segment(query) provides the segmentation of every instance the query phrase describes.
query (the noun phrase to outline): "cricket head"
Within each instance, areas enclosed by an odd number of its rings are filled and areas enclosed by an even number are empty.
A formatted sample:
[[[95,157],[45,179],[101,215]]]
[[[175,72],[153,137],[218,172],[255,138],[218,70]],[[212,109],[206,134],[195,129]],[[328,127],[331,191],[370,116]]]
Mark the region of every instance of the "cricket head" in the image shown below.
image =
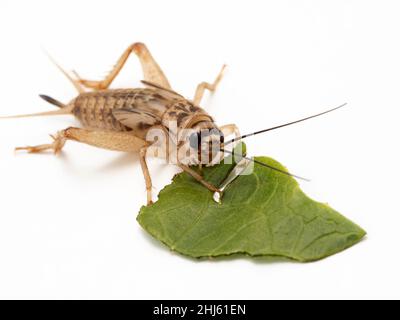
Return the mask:
[[[224,142],[224,135],[221,130],[216,127],[214,123],[206,122],[200,122],[192,128],[188,130],[181,146],[178,151],[179,161],[184,164],[191,165],[198,165],[200,164],[208,166],[212,166],[219,163],[223,159],[224,153],[220,151]]]

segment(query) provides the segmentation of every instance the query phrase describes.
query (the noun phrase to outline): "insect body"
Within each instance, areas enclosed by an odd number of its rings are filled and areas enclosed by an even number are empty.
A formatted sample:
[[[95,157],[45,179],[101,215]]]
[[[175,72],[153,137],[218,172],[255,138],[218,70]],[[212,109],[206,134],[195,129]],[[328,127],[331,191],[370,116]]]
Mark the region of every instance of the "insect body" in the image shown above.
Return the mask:
[[[192,128],[193,133],[188,145],[184,138],[177,146],[178,163],[190,165],[207,164],[211,161],[210,156],[216,155],[216,152],[201,152],[201,138],[200,133],[215,132],[218,145],[223,142],[224,136],[210,115],[204,110],[180,95],[171,91],[152,87],[154,88],[118,89],[112,89],[94,92],[82,93],[64,107],[80,120],[84,127],[92,129],[128,133],[145,141],[149,131],[157,127],[165,130],[166,134],[175,138],[170,140],[177,141],[177,136],[182,136],[182,131]],[[193,148],[192,157],[179,151],[180,147]],[[49,101],[48,97],[44,98]]]
[[[40,95],[44,100],[60,108],[59,110],[10,117],[10,118],[33,116],[71,114],[81,121],[83,128],[70,127],[52,135],[53,143],[16,148],[16,150],[24,150],[34,153],[52,149],[56,154],[62,149],[67,139],[110,150],[139,153],[141,165],[146,185],[148,205],[152,202],[152,183],[146,160],[148,153],[152,151],[151,155],[160,156],[170,160],[192,176],[215,194],[214,199],[221,198],[222,191],[215,186],[205,181],[201,175],[189,166],[196,165],[213,165],[219,162],[225,153],[232,153],[225,146],[252,135],[272,130],[303,121],[335,110],[341,106],[310,117],[241,136],[236,125],[230,124],[218,127],[211,116],[199,106],[205,90],[214,91],[222,78],[224,66],[213,83],[202,82],[197,87],[193,101],[189,100],[172,90],[167,78],[144,44],[136,43],[127,48],[107,77],[101,81],[82,80],[76,73],[74,78],[57,66],[72,83],[80,94],[66,105],[48,96]],[[109,89],[110,85],[121,69],[132,52],[136,54],[142,66],[145,88],[121,89]],[[222,184],[222,190],[241,172],[248,161],[240,161],[237,166],[237,170],[232,172]],[[285,174],[289,173],[240,155],[241,160],[249,160]],[[233,139],[226,141],[226,136],[235,135]]]
[[[61,150],[68,139],[107,149],[130,152],[139,152],[141,165],[145,179],[147,192],[147,202],[152,203],[151,189],[152,185],[150,176],[146,161],[146,153],[153,144],[145,139],[149,130],[157,128],[162,131],[169,137],[179,137],[186,129],[192,129],[193,133],[186,139],[181,140],[173,139],[168,139],[176,142],[177,154],[176,163],[184,170],[213,192],[219,192],[218,188],[205,181],[199,174],[188,166],[193,165],[209,164],[214,157],[222,158],[223,153],[218,149],[213,148],[213,144],[223,142],[224,134],[235,134],[238,138],[239,132],[235,125],[228,125],[218,128],[211,116],[199,106],[201,100],[205,90],[214,91],[222,76],[224,67],[212,85],[205,82],[198,85],[193,102],[187,99],[172,90],[167,79],[145,45],[141,43],[135,43],[128,48],[121,57],[112,71],[103,81],[91,81],[78,78],[73,78],[59,67],[62,72],[67,76],[79,92],[78,96],[67,105],[47,96],[41,95],[42,98],[60,108],[60,110],[14,117],[68,114],[72,114],[82,122],[83,128],[69,127],[52,136],[54,141],[49,144],[15,148],[19,150],[25,150],[32,153],[45,151],[50,149],[57,153]],[[145,88],[125,89],[108,89],[109,85],[119,72],[132,51],[137,55],[142,65]],[[202,131],[208,131],[206,143],[200,141]],[[190,155],[180,150],[191,150]],[[84,88],[92,90],[86,92]],[[167,150],[166,157],[170,156]]]

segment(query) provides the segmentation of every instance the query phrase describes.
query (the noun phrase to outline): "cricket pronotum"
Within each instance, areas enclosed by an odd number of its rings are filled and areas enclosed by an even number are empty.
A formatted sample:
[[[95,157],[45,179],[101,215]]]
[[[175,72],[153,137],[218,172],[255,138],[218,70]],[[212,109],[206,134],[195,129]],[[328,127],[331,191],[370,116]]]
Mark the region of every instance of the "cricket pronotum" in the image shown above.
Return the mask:
[[[143,43],[135,43],[126,49],[111,72],[101,81],[82,80],[76,72],[73,77],[56,65],[78,90],[79,95],[67,104],[62,103],[48,96],[40,95],[43,99],[59,108],[58,110],[31,114],[13,116],[5,118],[71,114],[81,121],[83,128],[69,127],[52,135],[53,142],[35,146],[19,147],[15,150],[25,150],[31,153],[36,153],[51,150],[56,154],[60,152],[67,140],[71,140],[110,150],[139,153],[141,166],[145,180],[148,204],[152,203],[152,183],[145,157],[150,155],[164,158],[177,165],[215,194],[214,199],[219,202],[223,189],[238,176],[249,162],[255,160],[239,155],[235,155],[242,159],[219,188],[204,180],[199,171],[193,170],[191,166],[213,165],[220,162],[226,153],[233,153],[225,148],[227,145],[250,136],[306,120],[336,110],[344,105],[310,117],[242,136],[235,124],[229,124],[218,127],[211,116],[199,106],[205,91],[215,91],[223,75],[224,65],[213,83],[203,82],[198,85],[193,100],[189,100],[172,90],[168,80],[159,66]],[[142,67],[145,88],[109,89],[110,85],[124,65],[131,53],[135,53],[139,59]],[[290,173],[256,162],[269,168],[291,176]],[[236,137],[225,142],[225,138],[232,135]]]

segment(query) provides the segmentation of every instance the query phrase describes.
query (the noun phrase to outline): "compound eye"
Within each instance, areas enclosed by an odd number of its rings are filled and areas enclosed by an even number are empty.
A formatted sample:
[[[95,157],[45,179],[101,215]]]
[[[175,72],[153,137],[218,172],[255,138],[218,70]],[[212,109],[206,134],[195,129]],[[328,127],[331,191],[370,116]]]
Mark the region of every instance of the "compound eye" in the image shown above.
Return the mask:
[[[194,149],[198,149],[201,143],[201,137],[200,133],[192,133],[189,137],[189,143],[190,147]]]
[[[224,142],[224,136],[222,133],[220,136],[220,144],[223,144]]]

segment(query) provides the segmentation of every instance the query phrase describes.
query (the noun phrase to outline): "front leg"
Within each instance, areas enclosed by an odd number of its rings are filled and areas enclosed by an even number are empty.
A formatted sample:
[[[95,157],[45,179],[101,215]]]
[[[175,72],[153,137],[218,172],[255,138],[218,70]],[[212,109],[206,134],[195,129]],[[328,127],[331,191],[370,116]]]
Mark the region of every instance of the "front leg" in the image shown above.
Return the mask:
[[[219,128],[223,133],[225,137],[230,136],[228,135],[234,134],[235,138],[237,138],[241,136],[239,129],[236,124],[229,124],[219,127]]]
[[[196,89],[195,95],[193,101],[195,105],[199,105],[201,101],[204,94],[205,89],[210,90],[208,91],[214,92],[216,89],[223,76],[226,66],[224,64],[221,70],[216,78],[212,84],[211,84],[207,82],[203,82],[198,85]]]
[[[145,180],[147,196],[147,205],[153,204],[152,199],[152,183],[151,178],[147,164],[146,160],[147,146],[140,149],[139,154],[140,158],[140,162]]]
[[[204,186],[209,190],[213,192],[214,193],[216,192],[221,194],[223,192],[216,187],[205,180],[204,179],[202,176],[195,171],[190,168],[190,167],[185,165],[181,163],[179,163],[178,166],[183,169],[183,170],[189,174]]]

